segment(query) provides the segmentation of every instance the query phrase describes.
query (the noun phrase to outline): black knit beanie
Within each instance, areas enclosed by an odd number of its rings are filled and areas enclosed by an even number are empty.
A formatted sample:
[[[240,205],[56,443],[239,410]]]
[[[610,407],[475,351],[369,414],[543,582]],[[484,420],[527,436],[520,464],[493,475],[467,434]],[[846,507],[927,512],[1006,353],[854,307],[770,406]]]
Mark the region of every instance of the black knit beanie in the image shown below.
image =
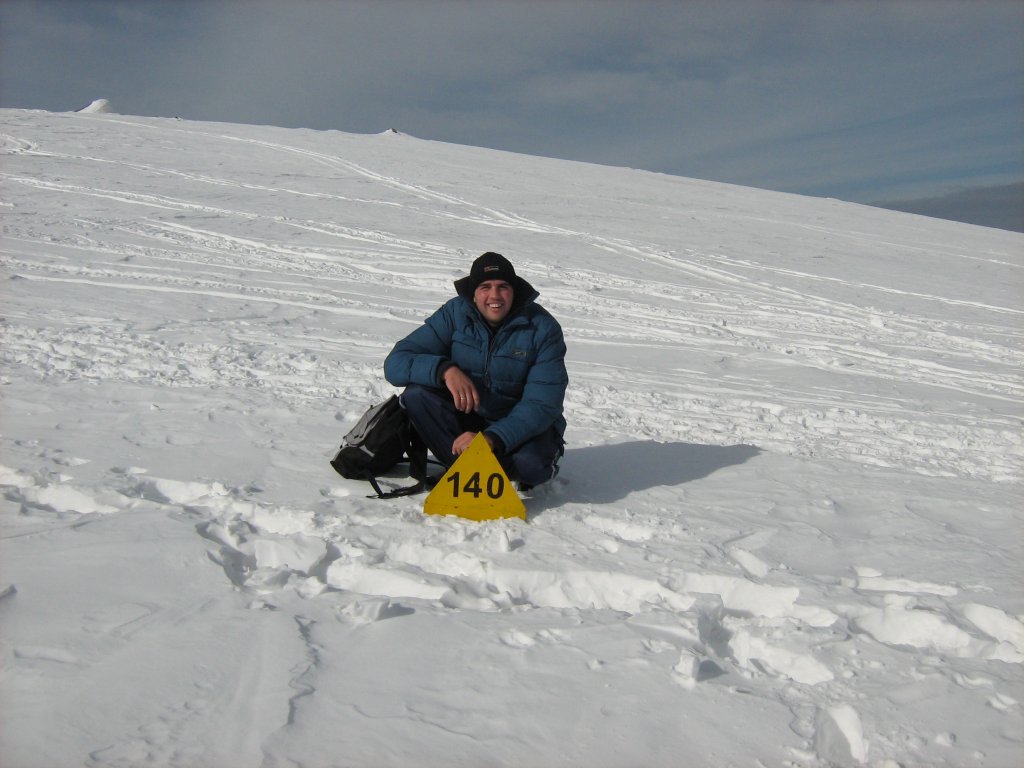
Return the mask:
[[[516,284],[516,274],[512,265],[503,255],[493,252],[486,252],[480,256],[473,262],[470,272],[468,283],[469,291],[474,291],[483,282],[491,280],[502,280],[512,285]]]

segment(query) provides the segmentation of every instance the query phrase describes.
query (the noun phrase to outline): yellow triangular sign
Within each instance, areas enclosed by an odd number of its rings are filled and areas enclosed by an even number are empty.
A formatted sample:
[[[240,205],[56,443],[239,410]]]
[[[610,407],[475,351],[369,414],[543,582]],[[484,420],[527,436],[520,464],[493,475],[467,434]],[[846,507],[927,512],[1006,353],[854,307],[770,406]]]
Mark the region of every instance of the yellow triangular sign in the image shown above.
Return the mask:
[[[515,517],[526,519],[525,506],[481,433],[478,433],[467,448],[457,459],[427,497],[424,504],[424,513],[434,515],[455,515],[478,521]]]

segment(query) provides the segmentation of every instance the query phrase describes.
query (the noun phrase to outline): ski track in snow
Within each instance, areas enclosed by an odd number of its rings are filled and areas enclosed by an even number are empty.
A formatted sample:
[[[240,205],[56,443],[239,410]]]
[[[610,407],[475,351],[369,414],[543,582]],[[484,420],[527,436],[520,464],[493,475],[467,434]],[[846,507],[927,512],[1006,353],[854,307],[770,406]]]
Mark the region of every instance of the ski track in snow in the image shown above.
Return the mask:
[[[221,480],[162,477],[159,467],[90,466],[94,484],[76,481],[75,470],[97,460],[49,452],[4,430],[3,498],[23,519],[1,533],[5,539],[30,537],[120,514],[154,509],[192,525],[211,562],[255,610],[296,609],[294,624],[276,630],[302,652],[278,683],[260,681],[258,664],[227,705],[211,683],[121,740],[91,752],[87,765],[185,764],[204,755],[181,750],[207,713],[262,693],[287,698],[287,709],[263,742],[233,745],[247,754],[275,755],[330,680],[328,621],[353,630],[413,615],[518,616],[484,639],[488,652],[579,659],[597,676],[635,671],[684,694],[709,687],[783,707],[804,746],[787,755],[792,765],[861,763],[873,754],[934,755],[902,722],[862,722],[860,702],[872,696],[914,709],[929,690],[964,690],[994,711],[1017,717],[1024,635],[1021,618],[987,602],[988,590],[961,577],[942,581],[877,570],[866,531],[854,571],[808,572],[797,561],[819,547],[843,549],[825,519],[894,532],[910,517],[937,537],[950,527],[928,506],[870,520],[841,495],[806,499],[799,488],[775,487],[759,453],[858,465],[867,473],[895,468],[925,477],[1016,485],[1024,455],[1021,308],[757,262],[723,248],[692,248],[610,226],[581,232],[553,217],[473,200],[472,188],[458,194],[372,168],[373,150],[353,161],[331,152],[168,122],[78,115],[85,132],[110,129],[130,144],[156,143],[144,164],[116,143],[80,148],[74,121],[61,119],[36,139],[28,116],[9,117],[1,145],[6,206],[0,262],[9,291],[66,298],[8,305],[0,324],[1,385],[24,379],[83,387],[145,386],[265,403],[297,415],[325,411],[338,438],[368,403],[389,393],[379,365],[390,345],[442,301],[475,252],[468,244],[514,238],[518,262],[567,331],[571,382],[569,455],[595,455],[600,441],[667,453],[676,445],[694,478],[743,462],[770,490],[694,500],[677,480],[639,479],[624,491],[605,479],[582,480],[579,465],[528,499],[529,524],[424,518],[415,499],[385,505],[363,498],[361,484],[323,481],[309,505],[272,501],[252,486]],[[124,638],[152,621],[160,606],[125,605],[93,618],[105,635]],[[67,648],[22,644],[4,664],[81,666],[85,661]],[[224,167],[193,169],[175,145],[224,145]],[[873,233],[819,228],[828,237],[886,245]],[[274,635],[259,638],[251,652],[272,666]],[[438,713],[404,712],[401,718],[450,729]],[[1007,255],[963,257],[1019,270]],[[269,170],[251,175],[232,153],[264,163]],[[80,312],[92,290],[109,301]],[[388,232],[366,221],[409,222]],[[782,217],[767,225],[815,229]],[[593,254],[559,263],[556,253]],[[0,585],[0,606],[17,592]],[[956,540],[935,555],[953,557]]]
[[[990,398],[1019,406],[1024,395],[1018,352],[1023,337],[1018,320],[996,325],[1000,315],[1020,316],[1020,310],[930,296],[924,299],[940,304],[968,304],[991,314],[996,334],[823,298],[810,292],[817,280],[837,280],[697,251],[669,252],[654,244],[598,236],[544,224],[374,172],[336,156],[275,143],[220,135],[221,139],[249,144],[323,164],[396,193],[396,200],[381,201],[422,216],[421,200],[466,224],[497,225],[556,237],[570,250],[597,247],[614,254],[620,262],[660,263],[692,280],[693,289],[664,288],[663,282],[591,272],[557,270],[560,287],[545,290],[545,301],[566,323],[570,343],[584,347],[627,344],[671,347],[683,359],[687,350],[729,361],[742,355],[756,377],[756,360],[769,359],[852,379],[851,390],[895,382]],[[213,206],[196,200],[7,175],[5,181],[68,196],[91,196],[160,211],[187,212],[211,221],[209,228],[144,218],[118,223],[124,242],[112,248],[102,242],[109,223],[78,220],[82,233],[74,242],[47,243],[45,259],[18,257],[38,245],[20,232],[8,232],[0,262],[19,278],[99,285],[124,290],[179,292],[207,298],[269,304],[351,317],[351,321],[394,317],[398,295],[437,289],[459,265],[443,242],[410,241],[390,233]],[[573,369],[575,403],[604,423],[611,415],[633,430],[632,413],[658,408],[667,416],[660,428],[642,425],[651,438],[707,440],[729,429],[741,441],[810,456],[842,458],[901,467],[911,460],[922,472],[1011,479],[1023,453],[1019,418],[1004,420],[1005,428],[977,428],[975,413],[947,413],[939,425],[906,419],[912,400],[851,402],[842,391],[802,391],[797,383],[782,402],[766,403],[743,373],[728,401],[708,397],[705,373],[678,370],[667,388],[660,371],[653,374],[658,389],[629,392],[613,385],[643,372],[605,367],[599,374],[585,368]],[[25,363],[41,348],[74,350],[74,360],[47,360],[52,367],[74,377],[109,377],[109,365],[92,371],[86,361],[101,357],[95,340],[61,329],[61,341],[19,337],[9,325],[5,329],[4,362]],[[146,362],[171,370],[174,385],[207,384],[221,367],[200,350],[169,349],[146,335],[124,331],[110,341],[142,344]],[[215,231],[217,220],[223,230],[240,221],[263,227],[295,227],[345,241],[347,248],[301,249]],[[8,152],[110,164],[112,160],[47,152],[9,136]],[[374,263],[374,279],[393,288],[377,296],[360,296],[367,277],[361,263]],[[444,269],[425,267],[413,278],[408,259],[423,259],[432,253]],[[202,186],[232,184],[207,175],[177,174]],[[892,288],[849,282],[850,288],[901,294]],[[647,308],[615,295],[658,297]],[[256,186],[252,194],[294,194],[288,189]],[[154,166],[120,165],[141,173],[170,173]],[[773,275],[796,278],[799,290],[771,280]],[[265,383],[266,368],[238,374]],[[567,297],[589,294],[585,309]],[[385,352],[392,339],[383,338],[372,352]],[[179,268],[183,261],[205,265],[205,270]],[[313,385],[305,396],[323,397],[324,389]],[[403,320],[418,321],[415,310],[406,309]],[[151,368],[144,370],[122,374],[143,379]],[[82,254],[96,259],[83,267]],[[728,412],[727,423],[713,416]]]

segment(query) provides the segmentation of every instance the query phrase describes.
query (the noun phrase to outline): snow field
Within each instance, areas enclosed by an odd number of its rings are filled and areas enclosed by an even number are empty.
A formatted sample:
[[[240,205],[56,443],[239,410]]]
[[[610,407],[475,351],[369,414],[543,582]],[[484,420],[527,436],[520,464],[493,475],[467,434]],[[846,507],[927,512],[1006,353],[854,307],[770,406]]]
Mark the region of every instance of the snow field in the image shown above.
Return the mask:
[[[61,115],[3,110],[2,263],[0,490],[1,751],[16,765],[665,765],[1014,765],[1024,753],[1024,597],[1021,590],[1021,236],[824,201],[419,141],[404,135],[358,136],[93,114]],[[476,254],[495,248],[510,256],[565,327],[569,345],[568,446],[561,476],[526,499],[529,523],[423,517],[420,499],[370,500],[365,485],[338,479],[326,463],[343,434],[369,404],[390,394],[379,367],[390,345],[445,299]]]

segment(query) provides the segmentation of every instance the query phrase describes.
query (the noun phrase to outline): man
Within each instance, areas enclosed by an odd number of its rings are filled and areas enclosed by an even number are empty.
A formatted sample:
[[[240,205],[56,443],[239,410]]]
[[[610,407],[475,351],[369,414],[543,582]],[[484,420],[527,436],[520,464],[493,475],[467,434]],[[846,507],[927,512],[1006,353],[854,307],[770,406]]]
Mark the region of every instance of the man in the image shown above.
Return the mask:
[[[385,378],[393,385],[405,388],[400,400],[416,430],[438,461],[449,468],[480,431],[510,478],[526,489],[554,478],[564,443],[563,401],[568,379],[564,361],[566,349],[560,324],[537,302],[538,292],[514,271],[512,264],[500,254],[487,251],[473,262],[469,275],[454,282],[457,295],[444,304],[417,329],[396,344],[384,362]]]

